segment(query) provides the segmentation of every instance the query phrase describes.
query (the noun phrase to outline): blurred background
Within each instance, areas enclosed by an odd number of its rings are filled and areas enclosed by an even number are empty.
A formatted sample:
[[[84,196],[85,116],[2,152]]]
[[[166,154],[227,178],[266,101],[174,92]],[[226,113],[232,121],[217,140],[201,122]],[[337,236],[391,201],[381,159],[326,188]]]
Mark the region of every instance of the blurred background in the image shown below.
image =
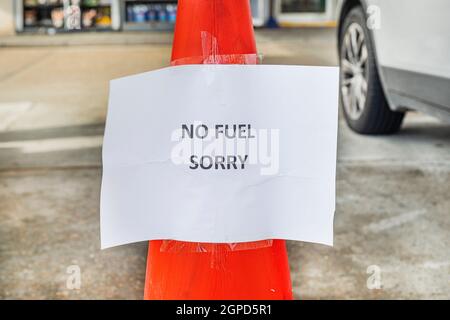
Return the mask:
[[[109,80],[160,68],[169,64],[174,24],[176,20],[177,1],[87,0],[74,1],[44,0],[0,0],[0,299],[142,299],[143,293],[147,243],[140,243],[99,251],[99,201],[101,174],[101,149],[107,106]],[[295,298],[302,299],[450,298],[450,236],[450,125],[422,113],[408,112],[400,131],[394,135],[360,135],[350,130],[341,114],[339,121],[339,136],[335,246],[331,248],[307,243],[288,242],[289,258]],[[250,0],[258,50],[263,56],[263,63],[332,66],[339,65],[337,31],[339,25],[338,0]],[[81,271],[81,288],[71,288],[67,282],[73,270]],[[412,22],[424,27],[429,21],[420,20]]]

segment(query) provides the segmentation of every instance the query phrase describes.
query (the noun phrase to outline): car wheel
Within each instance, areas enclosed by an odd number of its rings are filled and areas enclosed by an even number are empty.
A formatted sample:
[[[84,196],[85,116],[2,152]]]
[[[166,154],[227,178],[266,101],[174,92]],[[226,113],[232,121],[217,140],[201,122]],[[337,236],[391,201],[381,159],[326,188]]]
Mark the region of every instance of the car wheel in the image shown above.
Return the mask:
[[[370,37],[370,33],[366,25],[366,19],[362,8],[359,6],[352,9],[346,16],[340,32],[340,41],[339,45],[340,55],[340,93],[341,101],[345,118],[350,128],[359,133],[364,134],[386,134],[393,133],[399,130],[404,116],[404,112],[395,112],[390,109],[383,90],[378,72],[374,49]]]

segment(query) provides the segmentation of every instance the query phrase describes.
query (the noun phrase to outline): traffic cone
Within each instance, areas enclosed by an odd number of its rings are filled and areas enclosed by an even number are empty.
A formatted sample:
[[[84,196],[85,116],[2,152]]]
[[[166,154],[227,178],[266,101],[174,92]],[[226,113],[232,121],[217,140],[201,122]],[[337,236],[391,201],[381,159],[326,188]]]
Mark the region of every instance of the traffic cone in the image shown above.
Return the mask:
[[[156,240],[149,242],[144,299],[227,299],[292,299],[292,291],[285,240],[271,240],[234,244],[195,243],[170,240]],[[191,64],[257,64],[256,47],[248,0],[179,0],[172,55],[172,65]]]

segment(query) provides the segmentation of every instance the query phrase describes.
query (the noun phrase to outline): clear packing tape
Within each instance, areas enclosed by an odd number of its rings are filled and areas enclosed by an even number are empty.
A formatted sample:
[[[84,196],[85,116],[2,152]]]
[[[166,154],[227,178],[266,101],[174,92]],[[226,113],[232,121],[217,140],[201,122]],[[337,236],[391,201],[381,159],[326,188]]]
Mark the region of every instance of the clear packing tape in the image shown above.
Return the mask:
[[[171,61],[172,66],[180,65],[193,64],[258,64],[262,63],[262,56],[255,53],[241,54],[223,54],[220,49],[217,38],[211,35],[208,31],[203,31],[200,33],[202,53],[203,54],[199,55],[186,57],[176,58]]]
[[[171,252],[171,253],[179,251],[200,252],[215,252],[232,251],[247,250],[263,248],[272,246],[274,240],[264,240],[251,242],[233,243],[211,243],[189,242],[180,241],[172,240],[163,240],[160,250],[162,252]]]

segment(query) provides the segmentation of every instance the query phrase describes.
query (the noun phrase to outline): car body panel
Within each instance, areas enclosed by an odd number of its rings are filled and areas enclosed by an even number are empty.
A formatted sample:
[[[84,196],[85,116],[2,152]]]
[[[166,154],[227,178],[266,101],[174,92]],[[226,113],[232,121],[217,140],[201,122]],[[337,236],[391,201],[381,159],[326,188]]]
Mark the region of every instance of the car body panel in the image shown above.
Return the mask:
[[[379,14],[379,28],[372,29],[371,33],[380,76],[385,93],[392,110],[410,109],[419,110],[450,121],[450,20],[447,15],[450,10],[450,1],[446,0],[425,1],[421,0],[360,0],[356,1],[346,0],[338,0],[338,18],[345,14],[346,6],[359,2],[366,13],[375,7]]]

